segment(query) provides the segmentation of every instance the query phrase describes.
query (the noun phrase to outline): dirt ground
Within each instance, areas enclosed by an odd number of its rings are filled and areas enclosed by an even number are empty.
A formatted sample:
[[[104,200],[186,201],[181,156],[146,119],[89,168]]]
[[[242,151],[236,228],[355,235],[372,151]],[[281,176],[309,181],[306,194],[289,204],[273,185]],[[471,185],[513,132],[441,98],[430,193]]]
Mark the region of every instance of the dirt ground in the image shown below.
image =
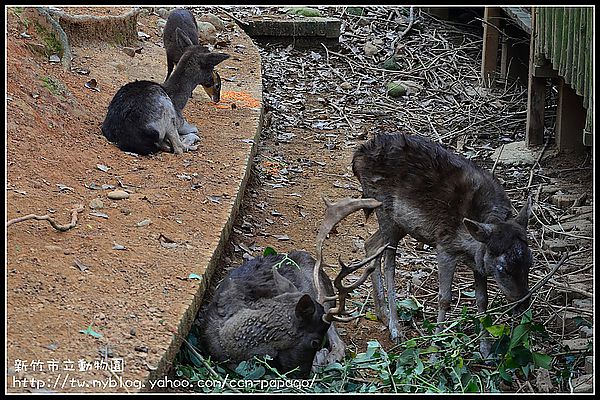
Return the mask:
[[[191,265],[207,265],[206,253],[220,237],[214,226],[229,209],[250,144],[255,132],[240,124],[256,112],[239,104],[235,110],[215,108],[199,90],[185,115],[200,128],[202,139],[199,151],[178,156],[162,153],[148,158],[125,155],[101,137],[100,128],[110,98],[122,84],[137,78],[161,81],[167,72],[154,15],[140,19],[151,39],[143,43],[144,50],[132,59],[121,51],[106,47],[76,48],[74,66],[91,70],[89,76],[65,71],[30,52],[20,35],[24,25],[9,9],[8,32],[7,220],[31,213],[49,213],[64,222],[75,204],[85,205],[76,228],[68,233],[58,233],[45,223],[28,221],[10,227],[7,234],[8,366],[12,367],[15,360],[94,360],[108,348],[115,357],[123,357],[130,379],[157,368],[158,357],[171,335],[183,304],[198,293],[199,281],[188,279]],[[358,181],[351,175],[350,162],[355,144],[367,139],[378,127],[394,124],[381,118],[362,127],[365,134],[348,142],[342,129],[327,132],[329,138],[305,127],[289,130],[295,140],[281,142],[268,128],[271,120],[266,118],[250,180],[231,236],[211,281],[212,288],[228,271],[271,246],[280,253],[301,248],[315,254],[315,237],[325,208],[321,198],[360,197]],[[413,293],[424,305],[431,321],[437,306],[437,278],[434,252],[407,237],[402,241],[396,285],[399,300]],[[573,195],[588,194],[583,206],[593,205],[591,160],[585,155],[574,157],[550,157],[541,162],[543,173],[557,189]],[[335,265],[338,254],[346,261],[362,258],[364,240],[378,228],[375,217],[366,222],[359,212],[343,222],[325,244],[326,262]],[[379,322],[362,318],[340,327],[349,352],[365,352],[368,340],[376,339],[387,349],[392,347],[387,328]],[[259,57],[242,37],[235,38],[247,46],[220,67],[221,76],[234,80],[224,82],[224,90],[242,90],[259,73],[247,67]],[[132,193],[128,200],[108,201],[105,190],[92,190],[92,184],[124,187]],[[355,294],[354,303],[364,312],[373,310],[369,281]],[[53,95],[41,81],[50,76],[65,85],[61,95]],[[468,290],[472,274],[464,267],[457,270],[461,290]],[[307,96],[306,113],[324,111],[316,96]],[[104,336],[98,340],[78,332],[90,325]],[[176,249],[161,247],[160,234],[180,244]],[[474,299],[462,298],[455,302],[454,313],[466,304],[474,309]],[[107,379],[106,371],[88,371],[84,379]],[[534,226],[532,235],[541,248],[544,238],[541,226]],[[94,92],[83,86],[91,78],[97,79],[101,92]],[[56,378],[56,374],[47,371],[32,373],[38,379]],[[105,208],[92,211],[88,204],[99,197]],[[409,338],[420,334],[409,323],[403,330]],[[512,170],[499,167],[497,174],[507,181]],[[557,312],[551,323],[561,326],[562,316]],[[273,121],[286,115],[271,109]],[[89,268],[83,272],[73,263],[77,260]],[[534,276],[541,279],[545,271],[540,265]],[[490,169],[494,161],[489,155],[484,166]],[[108,218],[93,216],[92,212],[108,213]],[[109,166],[108,173],[98,169],[97,164]],[[115,244],[124,245],[127,250],[112,250]],[[146,219],[153,221],[147,226],[135,226]],[[543,193],[541,200],[547,202],[552,193]],[[545,259],[557,256],[548,249]],[[422,271],[426,273],[416,281],[412,278]],[[210,300],[212,290],[207,291],[204,301]],[[297,89],[288,81],[291,94]],[[33,375],[14,372],[19,377]]]
[[[205,281],[187,278],[192,273],[203,275],[220,240],[224,223],[228,221],[249,159],[260,116],[260,58],[249,38],[235,27],[226,32],[231,41],[222,51],[232,56],[217,67],[223,79],[222,103],[216,107],[199,87],[184,111],[189,122],[198,126],[201,138],[198,150],[178,156],[166,152],[143,158],[122,152],[103,137],[100,128],[110,101],[121,85],[139,78],[163,82],[167,68],[157,15],[145,13],[138,20],[138,27],[151,38],[138,44],[143,49],[132,58],[119,48],[102,43],[73,48],[73,72],[31,50],[30,43],[44,44],[34,25],[16,8],[8,8],[7,63],[6,220],[32,214],[49,214],[60,223],[66,223],[75,205],[84,205],[74,229],[59,233],[44,221],[23,221],[7,228],[6,244],[7,348],[7,374],[18,382],[9,391],[108,391],[93,385],[93,380],[117,379],[104,368],[80,368],[79,361],[90,364],[106,355],[124,362],[123,380],[131,381],[109,391],[135,391],[148,374],[167,368],[161,358],[167,349],[171,360],[178,348],[172,344],[173,333],[183,329],[179,319],[187,313],[187,325],[191,324]],[[117,188],[129,192],[129,199],[111,200],[106,195]],[[245,92],[253,102],[227,100],[229,93]],[[98,92],[84,86],[91,78],[97,81]],[[89,328],[103,336],[98,338],[80,332]],[[27,378],[39,380],[34,388],[23,382]]]

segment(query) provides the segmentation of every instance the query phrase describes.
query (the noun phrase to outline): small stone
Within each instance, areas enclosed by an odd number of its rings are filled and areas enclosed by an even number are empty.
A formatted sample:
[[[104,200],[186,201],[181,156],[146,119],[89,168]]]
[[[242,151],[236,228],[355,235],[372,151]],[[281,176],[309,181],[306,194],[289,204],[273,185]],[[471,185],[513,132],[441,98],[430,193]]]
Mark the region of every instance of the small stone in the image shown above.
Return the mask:
[[[97,198],[90,200],[89,207],[92,209],[102,209],[104,206],[103,202],[98,198]]]
[[[222,20],[217,16],[211,13],[209,13],[202,15],[199,19],[199,21],[211,23],[218,31],[223,31],[225,30],[225,26]]]
[[[166,19],[167,19],[170,12],[168,9],[164,8],[159,8],[156,12],[161,18]]]
[[[49,62],[52,63],[59,63],[60,61],[60,57],[58,55],[54,54],[49,57]]]
[[[369,56],[373,56],[379,52],[379,50],[374,44],[370,42],[366,42],[363,49],[364,49],[365,55]]]
[[[44,248],[50,251],[63,251],[62,247],[55,245],[48,245]]]
[[[555,194],[550,198],[550,202],[555,205],[561,208],[565,209],[569,208],[574,205],[577,200],[578,202],[578,200],[580,196],[576,195]]]
[[[199,39],[201,43],[206,43],[215,44],[217,31],[215,27],[209,22],[203,22],[198,22],[198,27]]]
[[[131,328],[130,333],[131,336],[136,336],[137,331],[136,328]]]
[[[135,48],[129,47],[123,47],[122,50],[125,53],[129,56],[132,57],[134,57],[136,53]]]
[[[351,90],[353,88],[352,84],[351,84],[348,82],[343,82],[340,86],[342,89],[347,90]]]
[[[109,199],[116,200],[126,199],[130,197],[130,194],[123,190],[115,190],[108,193],[107,196]]]
[[[144,227],[150,225],[152,223],[150,219],[145,219],[137,223],[136,224],[137,227]]]

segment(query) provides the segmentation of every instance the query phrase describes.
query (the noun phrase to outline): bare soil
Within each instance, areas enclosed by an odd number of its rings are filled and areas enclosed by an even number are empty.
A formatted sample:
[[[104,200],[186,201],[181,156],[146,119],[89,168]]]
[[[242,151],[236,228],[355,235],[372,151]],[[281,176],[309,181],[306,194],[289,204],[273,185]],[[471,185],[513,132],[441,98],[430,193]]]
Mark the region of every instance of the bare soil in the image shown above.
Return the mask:
[[[21,383],[7,388],[11,391],[108,391],[93,386],[93,381],[117,378],[104,368],[78,369],[79,361],[92,363],[106,354],[113,359],[124,359],[123,379],[133,382],[128,388],[122,385],[109,391],[136,391],[140,382],[154,372],[166,370],[176,351],[173,332],[187,333],[185,326],[191,324],[206,282],[187,278],[192,273],[203,276],[230,215],[244,176],[260,116],[260,108],[237,100],[235,107],[217,108],[199,87],[183,112],[190,123],[198,126],[201,138],[198,150],[178,156],[166,152],[143,158],[122,152],[102,136],[100,128],[109,103],[119,87],[138,78],[163,82],[167,69],[157,15],[144,13],[137,24],[151,38],[138,44],[144,49],[132,58],[119,48],[107,44],[73,48],[73,71],[65,71],[60,64],[49,64],[47,57],[30,50],[29,43],[45,44],[32,23],[20,17],[17,9],[9,8],[7,43],[7,175],[6,180],[7,220],[30,214],[49,214],[62,224],[70,219],[70,210],[78,204],[85,206],[74,229],[59,233],[44,221],[25,221],[8,227],[6,244],[7,344],[7,373],[15,379],[34,378],[46,384],[35,388]],[[260,58],[249,38],[235,27],[230,29],[231,44],[220,50],[233,56],[217,67],[223,79],[222,93],[243,91],[251,98],[261,101]],[[106,195],[116,188],[131,193],[127,200],[110,200]],[[89,327],[102,335],[99,339],[79,332]],[[99,92],[86,88],[85,83],[95,78]],[[103,208],[91,209],[90,202],[101,200]],[[50,360],[58,361],[58,369],[49,369]],[[19,369],[18,359],[28,364],[28,369]],[[68,370],[68,361],[74,361],[74,370]],[[32,37],[21,37],[23,31]]]

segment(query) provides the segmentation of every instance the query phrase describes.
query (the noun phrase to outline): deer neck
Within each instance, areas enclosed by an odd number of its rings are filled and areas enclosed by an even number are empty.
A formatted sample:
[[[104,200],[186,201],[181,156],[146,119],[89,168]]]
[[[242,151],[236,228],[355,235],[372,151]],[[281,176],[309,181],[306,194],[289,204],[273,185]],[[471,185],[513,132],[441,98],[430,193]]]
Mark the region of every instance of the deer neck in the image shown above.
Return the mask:
[[[186,105],[193,91],[197,85],[192,78],[185,75],[185,69],[176,69],[169,78],[163,85],[163,87],[175,106],[176,110],[181,111]]]

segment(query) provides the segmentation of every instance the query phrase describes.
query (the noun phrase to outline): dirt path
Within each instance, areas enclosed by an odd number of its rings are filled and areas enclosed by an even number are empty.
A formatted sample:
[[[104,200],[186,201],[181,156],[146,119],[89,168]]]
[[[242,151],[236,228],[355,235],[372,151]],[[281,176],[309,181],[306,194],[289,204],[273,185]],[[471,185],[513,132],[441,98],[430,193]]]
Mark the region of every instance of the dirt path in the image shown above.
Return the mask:
[[[151,38],[138,44],[143,50],[132,58],[119,48],[104,43],[74,48],[73,68],[88,74],[67,71],[30,50],[29,44],[43,42],[33,24],[8,9],[8,97],[7,156],[7,220],[32,213],[51,214],[57,220],[66,222],[75,203],[86,207],[74,229],[61,234],[44,222],[28,221],[10,226],[7,233],[7,365],[16,385],[10,390],[91,391],[109,391],[95,385],[117,377],[94,363],[108,354],[110,361],[122,359],[125,371],[118,376],[131,384],[111,387],[110,391],[135,391],[152,374],[163,375],[178,349],[180,340],[172,331],[186,333],[197,309],[206,282],[187,278],[191,274],[205,275],[204,267],[214,265],[213,254],[218,247],[244,179],[259,121],[261,107],[260,57],[248,37],[236,27],[227,33],[232,42],[221,50],[233,56],[218,67],[223,80],[223,99],[230,92],[245,91],[256,103],[235,102],[237,107],[216,107],[198,87],[184,112],[189,122],[198,126],[202,140],[197,151],[177,156],[165,152],[146,158],[126,154],[102,137],[100,130],[110,99],[121,85],[139,78],[163,82],[167,67],[157,15],[142,14],[138,26]],[[107,196],[113,188],[129,191],[129,199],[111,201]],[[25,378],[36,379],[47,386],[28,387]],[[103,336],[97,338],[79,332],[89,327]],[[89,90],[84,83],[95,78],[99,91]],[[79,362],[90,363],[90,369],[79,369]]]

